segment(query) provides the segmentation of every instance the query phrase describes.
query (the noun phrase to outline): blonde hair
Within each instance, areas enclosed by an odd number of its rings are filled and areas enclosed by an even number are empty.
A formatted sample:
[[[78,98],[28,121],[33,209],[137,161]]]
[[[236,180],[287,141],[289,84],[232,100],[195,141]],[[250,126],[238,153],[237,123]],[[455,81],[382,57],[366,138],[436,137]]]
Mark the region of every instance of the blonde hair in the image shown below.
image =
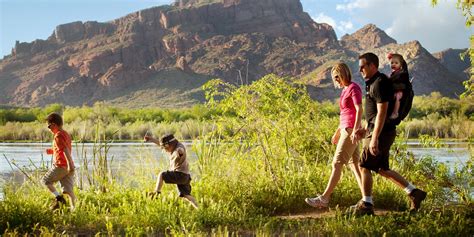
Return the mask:
[[[332,68],[331,73],[331,77],[336,88],[340,88],[341,87],[337,81],[333,78],[337,75],[339,77],[341,85],[342,84],[349,84],[351,81],[352,77],[351,72],[348,66],[344,63],[340,62],[341,63],[338,63]]]

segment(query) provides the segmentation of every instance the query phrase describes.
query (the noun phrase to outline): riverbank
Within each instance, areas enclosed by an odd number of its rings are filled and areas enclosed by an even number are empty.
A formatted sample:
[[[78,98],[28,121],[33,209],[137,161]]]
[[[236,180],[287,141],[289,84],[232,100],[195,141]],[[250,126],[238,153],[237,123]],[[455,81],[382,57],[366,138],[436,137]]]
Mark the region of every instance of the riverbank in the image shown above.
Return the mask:
[[[51,136],[44,123],[44,119],[48,113],[55,111],[63,114],[66,130],[70,132],[74,139],[78,141],[93,141],[98,128],[103,132],[103,139],[118,141],[140,141],[147,132],[157,136],[167,133],[173,133],[181,139],[188,140],[197,138],[204,134],[216,129],[217,119],[222,118],[234,119],[235,114],[209,105],[197,105],[191,108],[173,110],[156,108],[132,109],[113,107],[98,103],[93,106],[71,107],[54,104],[44,108],[16,108],[0,109],[0,141],[50,141]],[[474,141],[474,101],[467,99],[455,99],[443,97],[438,93],[433,93],[428,96],[416,96],[409,117],[398,126],[398,131],[405,137],[415,139],[425,135],[442,139],[457,139]],[[319,102],[311,101],[311,106],[317,108],[318,112],[334,120],[333,127],[337,126],[339,113],[338,108],[338,101],[332,102]]]
[[[432,156],[435,161],[446,163],[449,167],[466,162],[470,156],[470,146],[473,144],[469,142],[462,142],[458,140],[445,140],[435,139],[431,140],[425,139],[412,139],[406,140],[399,137],[396,142],[406,147],[406,151],[414,155],[415,158],[420,158],[428,156]],[[45,154],[46,148],[50,147],[52,143],[22,142],[16,142],[14,143],[0,143],[0,174],[11,171],[10,167],[6,159],[13,161],[20,167],[35,165],[40,166],[42,161],[46,160],[50,161],[52,156]],[[108,157],[114,161],[111,165],[119,165],[119,163],[132,159],[138,156],[151,155],[158,161],[164,158],[161,150],[156,144],[133,141],[134,142],[109,142],[107,143],[108,151]],[[79,143],[73,142],[73,147],[72,152],[73,158],[77,163],[84,152],[90,159],[93,154],[94,147],[98,145],[94,143]],[[192,144],[199,143],[199,140],[186,140],[182,141],[188,150],[188,156],[191,162],[196,161],[197,157],[195,149]],[[398,148],[394,147],[391,152],[396,152]],[[328,153],[328,157],[332,156]]]
[[[314,235],[371,235],[444,236],[454,234],[468,236],[474,234],[472,186],[474,160],[472,154],[465,163],[452,169],[430,156],[416,157],[407,150],[407,143],[398,139],[392,147],[390,168],[397,171],[417,187],[426,191],[428,195],[419,212],[410,214],[408,196],[390,181],[380,176],[374,178],[374,202],[376,208],[391,211],[388,215],[357,217],[343,214],[348,207],[354,204],[361,198],[360,189],[347,168],[330,201],[330,208],[337,211],[332,217],[286,219],[281,216],[313,210],[303,201],[307,197],[313,197],[323,191],[331,173],[332,156],[336,147],[329,142],[338,121],[315,102],[311,100],[304,89],[289,83],[271,74],[252,84],[237,88],[219,81],[211,81],[208,87],[214,90],[207,94],[212,108],[222,111],[222,115],[214,118],[213,129],[201,134],[190,150],[195,151],[196,159],[191,163],[192,183],[192,195],[196,197],[200,207],[197,211],[179,198],[173,185],[165,185],[161,195],[154,201],[146,197],[146,191],[152,191],[158,172],[168,169],[168,165],[162,158],[159,162],[153,154],[144,153],[122,163],[115,172],[111,172],[112,163],[99,161],[109,160],[107,146],[103,140],[95,140],[98,147],[92,154],[93,160],[78,156],[80,168],[78,172],[76,190],[79,201],[76,209],[72,212],[66,208],[52,213],[47,207],[52,199],[50,193],[38,182],[46,170],[36,169],[25,170],[28,174],[28,181],[19,186],[8,182],[4,187],[5,200],[0,203],[0,233],[58,234],[159,235],[266,235],[289,234]],[[96,139],[102,137],[102,133],[97,133]]]
[[[374,180],[374,201],[378,211],[376,216],[358,217],[346,214],[348,207],[361,199],[356,182],[347,169],[332,197],[329,212],[317,210],[304,204],[304,199],[322,191],[330,173],[330,158],[308,159],[301,157],[293,161],[296,166],[275,163],[271,157],[272,172],[260,158],[242,157],[230,146],[204,146],[204,142],[193,146],[198,152],[196,160],[191,163],[193,178],[192,193],[197,199],[201,209],[196,210],[178,197],[174,185],[165,185],[159,199],[151,200],[144,194],[153,188],[157,172],[166,169],[166,161],[153,156],[144,154],[123,162],[118,168],[112,161],[106,168],[105,176],[89,175],[96,167],[79,166],[76,193],[79,199],[77,208],[72,212],[66,208],[53,212],[47,209],[52,200],[51,194],[38,182],[46,170],[26,169],[28,176],[21,185],[8,182],[4,187],[4,201],[0,201],[0,231],[6,235],[28,233],[32,234],[105,235],[213,235],[217,236],[240,235],[371,235],[444,236],[455,233],[459,236],[468,236],[474,233],[472,199],[463,199],[457,192],[471,189],[463,185],[471,179],[467,164],[454,173],[447,172],[444,165],[427,157],[419,158],[412,157],[402,152],[393,159],[392,168],[399,171],[418,187],[427,191],[429,195],[418,214],[408,213],[408,197],[392,183],[378,176]],[[107,171],[115,167],[115,172]]]

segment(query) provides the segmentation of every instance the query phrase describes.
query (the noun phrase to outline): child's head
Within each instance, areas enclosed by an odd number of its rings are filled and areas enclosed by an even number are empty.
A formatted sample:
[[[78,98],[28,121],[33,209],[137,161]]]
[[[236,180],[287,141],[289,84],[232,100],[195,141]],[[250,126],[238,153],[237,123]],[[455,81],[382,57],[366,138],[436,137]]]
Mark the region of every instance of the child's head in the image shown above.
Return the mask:
[[[402,55],[398,54],[389,54],[388,57],[389,61],[390,59],[390,64],[392,71],[402,70],[407,71],[407,64]]]
[[[172,152],[175,148],[178,143],[178,140],[172,135],[174,134],[165,134],[167,135],[163,135],[159,140],[160,146],[165,150],[168,152]]]
[[[55,113],[52,113],[47,116],[46,120],[48,124],[48,128],[49,128],[51,132],[55,133],[61,129],[63,124],[63,122],[62,118],[59,114]]]
[[[344,63],[338,63],[332,68],[331,72],[331,76],[335,87],[337,88],[341,88],[350,84],[351,82],[351,72],[348,66]]]

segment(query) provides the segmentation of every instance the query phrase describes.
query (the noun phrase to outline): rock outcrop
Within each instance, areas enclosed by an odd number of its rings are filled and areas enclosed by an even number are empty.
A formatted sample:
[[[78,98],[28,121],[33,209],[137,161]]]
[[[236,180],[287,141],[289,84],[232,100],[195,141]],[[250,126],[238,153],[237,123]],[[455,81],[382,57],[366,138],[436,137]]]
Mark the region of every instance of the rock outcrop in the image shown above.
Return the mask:
[[[341,45],[345,48],[349,50],[358,52],[374,48],[381,47],[388,44],[397,43],[394,39],[390,37],[383,31],[373,24],[369,24],[354,33],[350,35],[346,34],[341,39]]]
[[[340,47],[333,29],[330,25],[315,23],[303,9],[299,0],[239,0],[205,1],[179,1],[173,6],[161,6],[139,11],[107,23],[91,22],[75,22],[59,25],[48,39],[35,41],[31,43],[17,43],[11,54],[0,61],[0,92],[5,95],[0,99],[0,103],[24,106],[49,104],[54,101],[71,105],[89,104],[99,100],[113,100],[141,83],[145,84],[162,74],[163,70],[177,70],[201,78],[219,77],[234,82],[238,76],[249,82],[271,72],[277,72],[282,75],[298,76],[315,67],[319,64],[311,60],[304,59],[305,54],[314,57],[330,50],[336,50]],[[190,81],[188,85],[201,86]],[[289,49],[289,53],[284,53],[282,49]],[[290,55],[297,52],[300,56]]]
[[[450,48],[440,52],[434,53],[433,56],[438,59],[440,63],[444,66],[451,72],[457,75],[462,78],[468,79],[470,74],[471,64],[470,58],[468,53],[464,55],[463,60],[460,55],[464,53],[469,49],[454,49]]]
[[[52,35],[47,39],[34,41],[30,43],[17,42],[11,54],[0,60],[0,104],[20,106],[40,106],[52,103],[75,105],[91,104],[97,101],[107,101],[128,106],[141,106],[152,105],[170,107],[187,106],[204,100],[200,86],[211,78],[220,78],[235,84],[247,84],[269,73],[296,78],[304,78],[313,97],[317,99],[330,99],[338,97],[339,93],[333,86],[327,71],[335,62],[342,60],[350,64],[355,73],[357,69],[357,54],[367,50],[377,52],[381,57],[395,50],[405,55],[409,61],[411,73],[416,76],[415,87],[420,94],[440,91],[449,96],[455,96],[459,90],[458,78],[417,43],[398,44],[374,25],[368,25],[351,35],[346,36],[339,42],[331,26],[314,22],[303,10],[299,0],[181,0],[172,5],[160,6],[142,10],[109,22],[74,22],[57,26]],[[364,83],[358,74],[354,73],[356,81]],[[429,85],[418,90],[424,83]]]
[[[454,97],[460,96],[464,89],[462,83],[466,77],[460,77],[459,74],[454,73],[441,64],[439,60],[434,57],[417,41],[413,41],[402,44],[398,44],[384,32],[373,24],[369,24],[352,34],[344,36],[341,40],[341,45],[349,52],[344,56],[338,57],[350,65],[354,79],[362,86],[364,81],[360,76],[358,64],[358,55],[368,52],[372,52],[379,56],[379,70],[389,76],[390,72],[389,60],[386,56],[390,53],[397,53],[403,55],[408,64],[409,73],[413,83],[415,95],[425,95],[435,91],[440,92],[443,96]],[[329,90],[321,87],[315,87],[315,94],[320,94],[314,97],[320,99],[322,94]],[[316,71],[322,71],[333,65],[322,65],[323,68],[317,68]],[[316,83],[313,81],[312,86]],[[462,69],[458,71],[462,73]],[[315,81],[324,79],[322,78]]]
[[[404,56],[405,60],[407,61],[409,74],[413,84],[415,95],[424,95],[429,94],[434,91],[439,91],[442,95],[450,97],[456,97],[460,95],[464,89],[462,82],[464,79],[453,73],[439,63],[439,61],[434,57],[417,41],[413,41],[403,44],[390,44],[373,50],[373,52],[380,56],[380,69],[388,75],[390,72],[390,63],[387,57],[388,53],[398,53]]]
[[[59,43],[65,43],[87,39],[90,39],[97,35],[106,34],[112,34],[115,30],[115,25],[108,23],[100,23],[93,21],[83,23],[79,21],[74,22],[57,26],[54,33],[55,40]]]

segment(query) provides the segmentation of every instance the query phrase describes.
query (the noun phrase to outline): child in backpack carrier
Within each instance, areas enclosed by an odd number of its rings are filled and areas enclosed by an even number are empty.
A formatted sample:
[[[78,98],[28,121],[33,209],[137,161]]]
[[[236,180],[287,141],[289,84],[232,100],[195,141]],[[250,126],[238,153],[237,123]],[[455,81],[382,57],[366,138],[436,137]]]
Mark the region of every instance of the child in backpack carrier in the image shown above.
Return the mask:
[[[407,64],[402,55],[398,54],[389,54],[388,57],[392,71],[390,76],[390,80],[391,80],[393,84],[393,88],[395,92],[394,95],[395,102],[392,114],[389,117],[389,119],[394,120],[398,118],[399,116],[400,102],[403,97],[405,91],[411,87],[408,71]]]

